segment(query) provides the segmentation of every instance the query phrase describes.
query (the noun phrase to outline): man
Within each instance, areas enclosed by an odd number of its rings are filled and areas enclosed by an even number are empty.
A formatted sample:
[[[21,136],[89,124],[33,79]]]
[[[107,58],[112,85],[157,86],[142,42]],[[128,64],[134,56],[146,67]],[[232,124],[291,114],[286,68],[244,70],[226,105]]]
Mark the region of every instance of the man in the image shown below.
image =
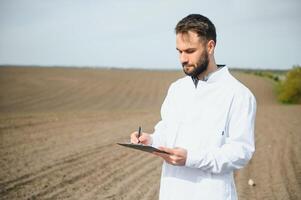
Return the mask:
[[[213,23],[203,15],[191,14],[181,20],[175,28],[176,36],[176,45],[184,72],[187,76],[171,84],[161,109],[161,120],[156,126],[153,134],[142,133],[138,139],[137,132],[131,133],[131,142],[151,145],[171,154],[153,153],[164,159],[162,170],[160,190],[160,200],[233,200],[237,198],[233,175],[233,171],[246,165],[251,158],[255,150],[254,139],[254,125],[256,109],[256,101],[252,93],[229,73],[228,68],[216,65],[214,54],[216,43],[216,32]]]

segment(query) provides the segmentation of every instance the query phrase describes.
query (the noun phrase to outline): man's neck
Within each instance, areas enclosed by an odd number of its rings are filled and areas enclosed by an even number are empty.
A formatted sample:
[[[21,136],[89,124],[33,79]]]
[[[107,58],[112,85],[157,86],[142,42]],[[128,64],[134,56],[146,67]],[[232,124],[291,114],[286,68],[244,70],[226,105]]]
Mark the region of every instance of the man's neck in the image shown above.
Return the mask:
[[[209,64],[211,63],[209,63],[208,67],[203,73],[199,74],[197,78],[199,79],[197,80],[205,80],[203,79],[211,73],[217,71],[218,68],[216,64],[214,63]]]

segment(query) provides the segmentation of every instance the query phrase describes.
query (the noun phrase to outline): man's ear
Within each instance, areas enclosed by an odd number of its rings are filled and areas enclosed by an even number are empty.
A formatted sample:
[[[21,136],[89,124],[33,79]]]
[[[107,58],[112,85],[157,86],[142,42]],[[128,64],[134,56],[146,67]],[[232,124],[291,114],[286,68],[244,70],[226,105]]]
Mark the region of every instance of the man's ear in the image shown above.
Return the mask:
[[[207,44],[207,50],[208,54],[214,54],[215,45],[216,45],[214,41],[212,40],[210,40]]]

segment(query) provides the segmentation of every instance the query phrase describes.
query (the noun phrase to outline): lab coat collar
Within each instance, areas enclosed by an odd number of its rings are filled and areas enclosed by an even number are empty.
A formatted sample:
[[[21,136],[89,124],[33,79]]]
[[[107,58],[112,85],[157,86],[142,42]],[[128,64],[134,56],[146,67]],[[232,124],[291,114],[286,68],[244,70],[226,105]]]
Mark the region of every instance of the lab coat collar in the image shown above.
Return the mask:
[[[224,80],[227,76],[227,75],[229,72],[227,67],[225,65],[224,67],[220,67],[215,71],[211,73],[206,76],[205,77],[204,81],[208,83],[212,83],[217,82]]]
[[[195,87],[197,87],[198,83],[204,84],[208,83],[212,83],[217,82],[224,80],[227,76],[228,73],[229,75],[228,67],[224,66],[223,67],[219,67],[218,70],[215,71],[209,74],[202,79],[204,80],[197,80],[196,82],[196,79],[192,78],[193,84],[194,82]]]

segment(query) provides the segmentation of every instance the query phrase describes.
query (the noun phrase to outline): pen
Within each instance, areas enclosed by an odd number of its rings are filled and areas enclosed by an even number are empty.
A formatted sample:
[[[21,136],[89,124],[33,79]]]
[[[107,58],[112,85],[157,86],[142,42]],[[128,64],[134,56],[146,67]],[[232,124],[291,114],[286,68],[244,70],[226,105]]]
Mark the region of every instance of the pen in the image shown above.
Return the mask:
[[[141,126],[139,126],[138,133],[138,137],[137,135],[138,141],[138,143],[140,143],[139,139],[141,135]]]

